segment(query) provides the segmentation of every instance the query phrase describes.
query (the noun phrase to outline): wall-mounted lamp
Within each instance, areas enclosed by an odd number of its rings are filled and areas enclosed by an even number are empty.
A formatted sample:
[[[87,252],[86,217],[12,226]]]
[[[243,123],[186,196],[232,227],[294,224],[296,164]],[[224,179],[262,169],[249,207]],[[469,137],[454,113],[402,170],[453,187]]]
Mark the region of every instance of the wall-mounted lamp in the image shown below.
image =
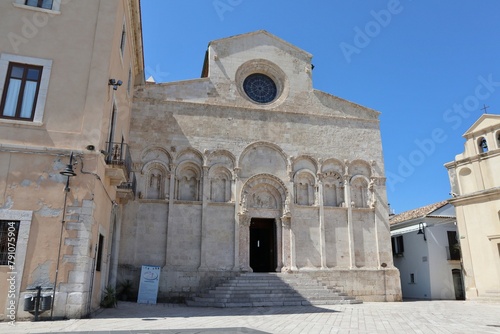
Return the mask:
[[[419,223],[419,230],[417,234],[419,235],[423,235],[424,241],[426,241],[425,228],[425,227],[424,223]]]
[[[113,86],[113,90],[117,90],[118,88],[118,86],[120,86],[124,83],[120,80],[112,79],[109,79],[108,85]]]
[[[58,275],[60,263],[60,256],[62,244],[66,213],[67,196],[70,191],[69,182],[70,178],[77,175],[73,169],[73,152],[71,152],[70,157],[69,164],[65,168],[65,169],[60,172],[60,174],[67,177],[65,189],[65,193],[64,200],[62,216],[60,233],[59,244],[57,256],[56,268],[54,284],[53,291],[54,295],[51,302],[51,312],[50,317],[53,321],[53,316],[55,297],[57,285]]]
[[[76,174],[73,169],[73,152],[71,152],[70,159],[69,163],[64,170],[60,172],[61,175],[68,176],[68,181],[69,179],[69,177],[76,176]]]

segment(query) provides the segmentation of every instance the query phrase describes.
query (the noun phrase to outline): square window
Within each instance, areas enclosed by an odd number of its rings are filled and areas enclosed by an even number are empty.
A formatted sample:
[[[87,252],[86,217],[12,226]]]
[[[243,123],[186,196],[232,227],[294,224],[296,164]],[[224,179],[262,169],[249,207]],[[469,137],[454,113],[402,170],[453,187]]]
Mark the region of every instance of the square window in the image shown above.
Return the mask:
[[[448,256],[448,260],[460,260],[460,245],[458,239],[457,232],[455,231],[447,231],[448,241],[448,251],[449,249]]]
[[[412,284],[415,284],[415,275],[414,273],[410,273],[410,282],[408,283]]]
[[[15,256],[17,245],[17,239],[19,232],[20,221],[6,221],[2,220],[0,223],[0,265],[9,265],[15,263]]]
[[[9,63],[0,108],[0,117],[7,118],[32,121],[35,113],[37,99],[40,86],[43,67],[32,65],[16,63]]]
[[[403,237],[402,235],[398,235],[400,236],[392,237],[391,239],[393,255],[400,256],[402,256],[404,252],[404,248]]]
[[[52,60],[1,53],[0,56],[0,120],[30,122],[37,124],[41,124],[43,120],[43,116],[45,108],[52,65]]]

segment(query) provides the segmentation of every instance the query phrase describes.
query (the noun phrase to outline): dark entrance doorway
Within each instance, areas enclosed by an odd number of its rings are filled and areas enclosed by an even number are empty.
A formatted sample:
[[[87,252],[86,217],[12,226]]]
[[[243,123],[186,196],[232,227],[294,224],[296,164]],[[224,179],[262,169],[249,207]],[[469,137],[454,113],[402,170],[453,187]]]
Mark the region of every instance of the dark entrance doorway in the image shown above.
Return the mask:
[[[452,269],[452,274],[454,286],[456,300],[465,300],[465,294],[462,277],[462,273],[460,269]]]
[[[276,243],[275,220],[273,219],[257,218],[252,218],[250,226],[250,266],[254,272],[275,272],[277,264],[276,255]]]

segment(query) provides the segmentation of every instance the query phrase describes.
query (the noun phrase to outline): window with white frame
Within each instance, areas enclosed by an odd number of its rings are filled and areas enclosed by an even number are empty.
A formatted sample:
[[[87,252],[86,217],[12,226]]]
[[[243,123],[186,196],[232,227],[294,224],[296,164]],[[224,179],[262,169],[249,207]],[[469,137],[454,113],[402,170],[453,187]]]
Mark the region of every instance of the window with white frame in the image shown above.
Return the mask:
[[[4,119],[40,123],[42,122],[51,70],[52,64],[52,60],[6,54],[1,54],[0,57],[0,119]]]
[[[13,2],[14,6],[21,8],[48,12],[55,14],[59,14],[61,3],[62,0],[14,0]]]
[[[36,105],[36,100],[38,93],[43,67],[26,64],[13,63],[9,63],[9,65],[0,108],[2,112],[0,117],[7,118],[25,120],[33,120],[34,112]]]
[[[53,0],[26,0],[25,3],[25,5],[35,7],[47,9],[52,9],[53,5]]]
[[[122,57],[124,54],[124,52],[126,44],[126,28],[125,24],[123,24],[121,37],[120,46],[120,50]]]

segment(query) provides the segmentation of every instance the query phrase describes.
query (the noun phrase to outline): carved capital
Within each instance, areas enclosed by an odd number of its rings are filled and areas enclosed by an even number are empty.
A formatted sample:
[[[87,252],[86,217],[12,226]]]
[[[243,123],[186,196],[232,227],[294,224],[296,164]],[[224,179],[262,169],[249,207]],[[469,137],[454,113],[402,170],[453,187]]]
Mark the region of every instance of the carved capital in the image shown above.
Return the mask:
[[[285,215],[280,218],[281,220],[282,227],[286,229],[290,229],[291,227],[291,216],[289,215]]]
[[[238,214],[239,218],[239,222],[240,226],[245,227],[249,227],[251,222],[251,217],[249,215],[243,214]]]

